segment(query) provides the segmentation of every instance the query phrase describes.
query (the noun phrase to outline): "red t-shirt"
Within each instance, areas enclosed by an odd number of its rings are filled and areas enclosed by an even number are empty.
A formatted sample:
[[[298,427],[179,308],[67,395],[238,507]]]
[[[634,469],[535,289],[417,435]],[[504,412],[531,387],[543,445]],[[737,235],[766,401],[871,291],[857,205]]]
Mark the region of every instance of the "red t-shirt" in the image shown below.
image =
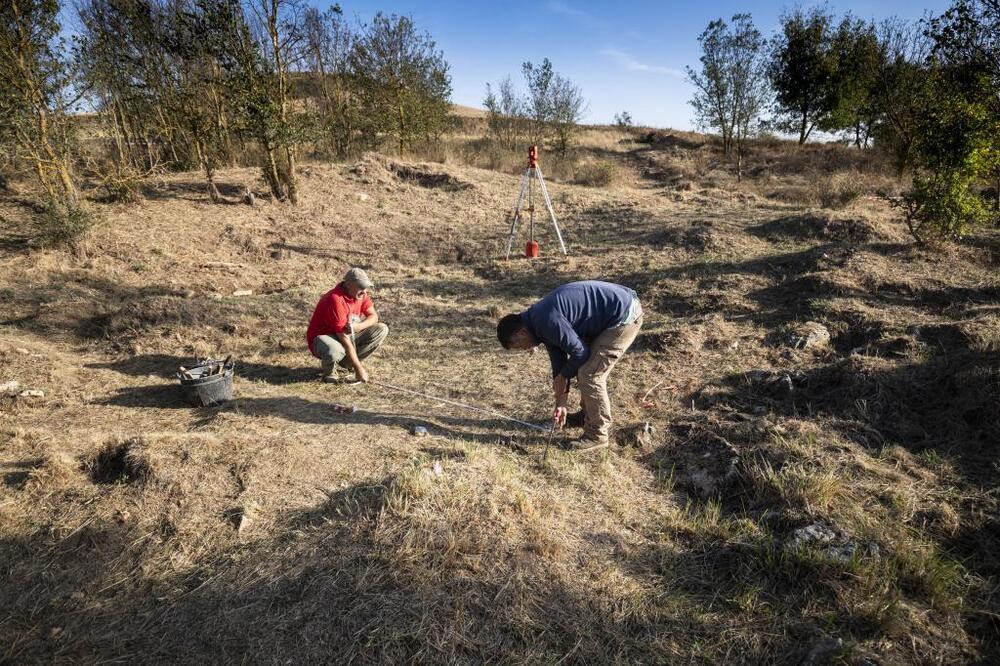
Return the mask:
[[[359,320],[364,316],[370,316],[374,311],[373,302],[367,293],[360,299],[351,298],[345,290],[343,281],[333,289],[325,294],[319,301],[312,315],[307,331],[307,338],[308,348],[312,353],[312,345],[315,338],[320,335],[332,335],[345,332],[352,316]]]

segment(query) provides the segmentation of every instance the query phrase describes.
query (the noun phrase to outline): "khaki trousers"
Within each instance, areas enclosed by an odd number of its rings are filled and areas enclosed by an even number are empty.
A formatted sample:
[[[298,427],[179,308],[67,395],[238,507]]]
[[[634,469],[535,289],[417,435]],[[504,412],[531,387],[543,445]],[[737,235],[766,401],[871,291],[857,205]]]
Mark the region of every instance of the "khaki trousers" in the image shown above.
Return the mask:
[[[334,336],[321,335],[314,338],[312,351],[321,361],[323,375],[333,374],[338,364],[344,367],[350,367],[345,348]],[[380,322],[373,325],[356,335],[355,344],[355,350],[359,360],[363,360],[375,352],[384,342],[388,334],[389,330],[386,324]]]
[[[634,323],[605,330],[590,344],[590,355],[586,363],[579,369],[577,377],[585,418],[584,437],[604,442],[608,440],[612,421],[610,401],[607,390],[607,380],[611,371],[625,352],[632,344],[641,328],[643,321],[641,315]]]

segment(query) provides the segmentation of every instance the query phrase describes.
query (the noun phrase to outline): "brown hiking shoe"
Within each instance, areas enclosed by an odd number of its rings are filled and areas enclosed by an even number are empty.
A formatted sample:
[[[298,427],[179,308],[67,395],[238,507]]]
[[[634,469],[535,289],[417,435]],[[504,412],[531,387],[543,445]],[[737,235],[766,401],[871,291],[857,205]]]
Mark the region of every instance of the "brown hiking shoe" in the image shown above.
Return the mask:
[[[582,409],[578,411],[567,415],[565,425],[568,428],[577,428],[584,427],[585,423],[585,414]]]
[[[581,437],[581,438],[570,440],[564,443],[563,448],[575,452],[585,452],[600,449],[607,448],[609,444],[608,440],[603,440],[587,437]]]

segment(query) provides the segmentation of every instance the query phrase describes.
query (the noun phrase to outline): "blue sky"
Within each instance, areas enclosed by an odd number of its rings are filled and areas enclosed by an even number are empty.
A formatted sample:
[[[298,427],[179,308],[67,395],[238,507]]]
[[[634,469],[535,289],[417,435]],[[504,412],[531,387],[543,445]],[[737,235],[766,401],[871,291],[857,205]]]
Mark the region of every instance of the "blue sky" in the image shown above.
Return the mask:
[[[795,2],[586,2],[582,0],[495,1],[417,0],[344,0],[340,3],[346,16],[366,21],[378,11],[412,16],[418,28],[431,34],[451,66],[454,103],[480,107],[487,82],[497,82],[509,73],[520,87],[520,64],[527,60],[536,62],[548,56],[557,70],[581,87],[590,105],[586,122],[609,123],[617,111],[628,110],[637,124],[684,129],[693,129],[689,85],[684,82],[684,67],[697,64],[699,54],[697,38],[711,20],[750,11],[757,26],[767,35],[774,33],[782,10],[795,6]],[[849,11],[856,16],[879,20],[892,16],[918,20],[927,11],[939,14],[951,3],[947,0],[934,0],[870,2],[846,0],[827,5],[837,16]],[[330,5],[324,0],[309,0],[320,9]]]

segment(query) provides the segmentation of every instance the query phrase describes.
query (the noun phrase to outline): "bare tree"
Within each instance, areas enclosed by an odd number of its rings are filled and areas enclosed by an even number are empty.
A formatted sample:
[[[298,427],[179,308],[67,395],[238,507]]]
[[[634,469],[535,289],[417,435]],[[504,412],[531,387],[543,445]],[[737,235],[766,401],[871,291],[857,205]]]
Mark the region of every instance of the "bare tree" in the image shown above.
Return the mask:
[[[554,138],[555,149],[563,155],[570,146],[586,108],[586,103],[581,90],[568,79],[557,73],[552,80],[550,98],[550,121]]]
[[[514,87],[511,77],[507,75],[499,84],[497,88],[498,94],[494,93],[491,86],[487,83],[487,94],[483,104],[488,112],[487,125],[488,134],[502,146],[508,149],[515,149],[525,133],[525,106]]]
[[[303,16],[304,48],[303,66],[314,82],[313,93],[318,101],[317,106],[320,123],[334,153],[344,155],[351,153],[358,127],[359,110],[357,96],[352,92],[349,70],[349,57],[353,48],[354,34],[344,19],[339,3],[322,13],[314,8],[307,8]]]

